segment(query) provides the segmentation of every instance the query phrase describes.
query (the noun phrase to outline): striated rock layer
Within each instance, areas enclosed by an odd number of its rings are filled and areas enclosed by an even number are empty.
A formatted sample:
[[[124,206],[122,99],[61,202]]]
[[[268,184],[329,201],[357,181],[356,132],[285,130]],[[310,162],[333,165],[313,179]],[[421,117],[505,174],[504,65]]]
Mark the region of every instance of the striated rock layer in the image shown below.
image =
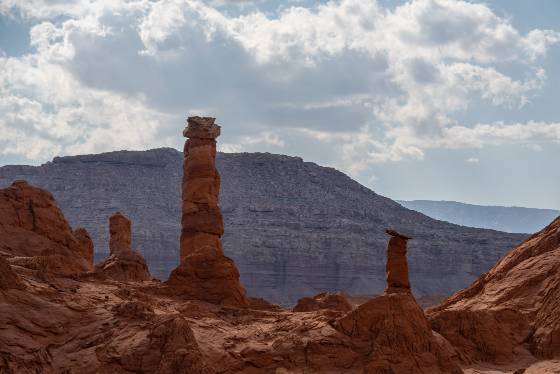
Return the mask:
[[[95,273],[103,275],[111,279],[125,282],[130,281],[144,281],[151,280],[152,278],[145,260],[141,254],[132,250],[131,245],[132,226],[130,220],[121,213],[118,212],[110,217],[110,241],[109,239],[110,254],[107,258],[95,266]]]
[[[508,253],[488,272],[479,277],[470,287],[456,293],[439,306],[432,309],[429,313],[433,328],[444,336],[456,347],[465,362],[488,361],[498,363],[509,363],[529,351],[535,355],[543,357],[554,357],[560,354],[560,216],[544,229],[534,235]]]
[[[323,167],[296,157],[259,153],[217,153],[216,166],[221,176],[220,204],[225,230],[222,240],[225,254],[235,261],[249,295],[267,298],[277,303],[294,304],[299,298],[325,292],[343,292],[362,295],[381,294],[385,288],[386,226],[415,237],[408,247],[410,280],[415,295],[448,295],[467,286],[482,273],[489,270],[504,253],[524,240],[527,236],[459,226],[432,219],[403,207],[391,200],[377,194],[335,169]],[[15,179],[26,179],[53,192],[64,212],[74,226],[86,227],[96,245],[96,262],[108,255],[109,234],[106,220],[116,211],[123,211],[134,222],[133,245],[144,255],[154,276],[164,280],[179,263],[179,243],[181,232],[181,203],[182,153],[172,149],[159,149],[143,152],[120,152],[57,158],[39,167],[23,166],[0,166],[0,185],[8,185]]]
[[[185,143],[182,188],[182,210],[180,248],[180,264],[171,274],[167,283],[174,290],[184,296],[230,306],[248,306],[244,290],[239,281],[239,272],[233,261],[224,255],[221,240],[224,228],[219,202],[220,177],[215,165],[216,149],[216,139],[220,134],[220,127],[214,123],[216,119],[209,117],[189,117],[184,134],[188,139]]]

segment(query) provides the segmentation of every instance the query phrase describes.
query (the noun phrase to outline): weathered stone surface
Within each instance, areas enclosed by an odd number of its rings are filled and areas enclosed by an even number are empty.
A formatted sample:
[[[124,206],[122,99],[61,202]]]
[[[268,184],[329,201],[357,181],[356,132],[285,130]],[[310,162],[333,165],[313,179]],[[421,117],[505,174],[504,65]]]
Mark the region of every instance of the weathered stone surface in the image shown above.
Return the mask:
[[[245,307],[249,305],[245,295],[245,290],[239,282],[239,272],[233,261],[224,255],[220,238],[224,231],[221,211],[218,205],[220,186],[219,174],[215,166],[216,146],[215,138],[220,135],[220,127],[214,123],[215,119],[208,117],[189,117],[187,127],[183,134],[190,138],[185,142],[182,187],[182,210],[180,248],[180,264],[171,274],[167,283],[174,291],[182,296],[228,306]]]
[[[324,309],[335,310],[343,312],[347,312],[352,310],[352,306],[343,294],[338,294],[322,293],[312,297],[308,297],[299,299],[296,305],[293,309],[294,312],[304,312],[315,311]]]
[[[447,295],[466,286],[482,273],[489,270],[504,253],[522,241],[527,236],[459,226],[434,220],[416,212],[405,209],[393,201],[377,194],[334,169],[322,167],[295,157],[260,153],[216,154],[216,165],[222,177],[220,199],[225,231],[223,237],[224,253],[235,261],[241,274],[241,281],[250,295],[267,298],[277,303],[294,305],[298,298],[319,293],[344,291],[350,294],[382,294],[386,286],[385,263],[387,244],[383,229],[390,227],[415,237],[408,245],[410,279],[415,295]],[[120,210],[134,221],[133,246],[145,256],[153,275],[164,280],[178,264],[181,212],[182,153],[172,149],[159,149],[143,152],[119,152],[58,158],[39,167],[23,166],[0,166],[0,185],[10,185],[14,179],[26,179],[53,192],[64,212],[74,226],[87,228],[95,244],[97,261],[107,256],[109,239],[107,221],[112,213]],[[207,167],[190,170],[196,175],[209,174]]]
[[[145,260],[141,254],[131,249],[131,241],[132,229],[130,220],[119,212],[110,217],[110,246],[110,255],[103,261],[95,266],[95,272],[112,279],[124,282],[135,281],[144,281],[151,280],[152,278]]]
[[[372,299],[339,319],[335,323],[335,328],[351,338],[354,351],[367,355],[365,373],[408,373],[412,374],[431,373],[462,373],[455,352],[448,342],[440,336],[432,331],[431,327],[423,312],[410,293],[394,293],[383,295]]]
[[[87,258],[87,254],[92,248],[83,239],[83,232],[77,238],[50,193],[45,190],[35,187],[25,181],[17,180],[10,187],[0,190],[0,252],[4,255],[15,258],[10,260],[14,264],[43,272],[54,272],[67,275],[85,272],[91,269],[91,264]]]
[[[388,245],[387,252],[386,270],[387,286],[385,293],[391,293],[410,292],[410,288],[407,258],[407,241],[411,238],[392,230],[386,230],[387,234],[391,235]]]
[[[12,270],[10,265],[3,256],[0,255],[0,290],[17,289],[25,288],[21,280],[17,274]]]
[[[85,228],[77,228],[73,233],[75,237],[79,244],[79,251],[81,255],[86,261],[88,265],[88,269],[89,271],[93,270],[94,260],[94,245],[91,237],[88,232]]]
[[[548,226],[505,255],[489,272],[482,275],[469,287],[456,293],[439,306],[429,310],[429,316],[435,329],[448,339],[459,350],[464,361],[487,361],[501,363],[512,361],[529,350],[537,356],[554,357],[560,355],[560,216]]]

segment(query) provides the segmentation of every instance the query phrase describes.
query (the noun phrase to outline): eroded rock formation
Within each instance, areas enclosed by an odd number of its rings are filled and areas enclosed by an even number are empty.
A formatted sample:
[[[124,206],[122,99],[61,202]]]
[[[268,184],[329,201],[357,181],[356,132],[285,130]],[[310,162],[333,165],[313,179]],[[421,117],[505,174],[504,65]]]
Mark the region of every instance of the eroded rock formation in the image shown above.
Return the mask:
[[[0,252],[8,256],[11,263],[42,272],[52,272],[64,274],[77,274],[91,270],[91,248],[89,243],[85,243],[82,231],[76,236],[57,205],[53,197],[48,191],[32,186],[25,181],[20,180],[13,183],[10,187],[0,190]]]
[[[344,295],[340,294],[320,293],[320,294],[310,297],[299,299],[296,305],[293,309],[294,312],[305,312],[321,310],[323,309],[334,310],[345,312],[352,310],[352,306]]]
[[[102,274],[112,279],[122,281],[146,281],[152,278],[145,260],[139,252],[131,250],[131,221],[119,212],[110,217],[110,255],[103,261],[95,266],[95,272]]]
[[[431,373],[462,373],[453,347],[442,337],[433,331],[424,313],[410,292],[406,254],[406,241],[411,238],[391,230],[385,231],[392,236],[389,241],[386,267],[387,271],[387,288],[384,295],[373,298],[337,320],[333,326],[350,337],[353,349],[367,357],[365,363],[365,373],[408,373],[412,374]]]
[[[407,256],[407,241],[411,238],[392,230],[386,230],[387,234],[391,235],[388,245],[387,252],[386,270],[387,286],[385,293],[393,293],[410,292],[410,285],[408,271]]]
[[[171,274],[168,283],[175,291],[185,296],[218,304],[246,307],[248,305],[244,290],[239,281],[239,272],[233,261],[224,255],[221,240],[224,230],[222,215],[218,205],[220,185],[220,177],[215,165],[216,149],[216,139],[220,134],[220,128],[212,117],[189,117],[187,126],[182,134],[189,139],[185,142],[182,190],[182,211],[180,247],[180,264]]]
[[[19,289],[23,288],[24,286],[19,276],[12,270],[10,265],[3,256],[0,255],[0,290]]]
[[[482,275],[469,287],[453,295],[441,305],[430,310],[429,314],[433,328],[448,339],[459,351],[463,360],[467,362],[480,361],[488,361],[496,363],[507,363],[528,352],[541,357],[553,357],[560,354],[560,216],[548,226],[528,239],[503,257],[489,272]]]

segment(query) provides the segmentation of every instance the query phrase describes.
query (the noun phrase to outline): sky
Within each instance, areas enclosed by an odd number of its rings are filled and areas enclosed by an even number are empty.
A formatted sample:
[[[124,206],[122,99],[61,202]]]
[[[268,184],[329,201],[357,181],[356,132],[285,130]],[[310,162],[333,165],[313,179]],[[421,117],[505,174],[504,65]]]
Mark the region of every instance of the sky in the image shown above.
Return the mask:
[[[560,98],[560,0],[459,1],[455,0],[342,0],[338,1],[276,0],[233,1],[223,0],[0,0],[0,164],[42,164],[55,156],[167,147],[182,148],[182,130],[188,115],[214,116],[222,127],[219,149],[226,152],[268,152],[292,155],[341,170],[378,193],[396,199],[454,200],[473,204],[519,206],[560,209]]]

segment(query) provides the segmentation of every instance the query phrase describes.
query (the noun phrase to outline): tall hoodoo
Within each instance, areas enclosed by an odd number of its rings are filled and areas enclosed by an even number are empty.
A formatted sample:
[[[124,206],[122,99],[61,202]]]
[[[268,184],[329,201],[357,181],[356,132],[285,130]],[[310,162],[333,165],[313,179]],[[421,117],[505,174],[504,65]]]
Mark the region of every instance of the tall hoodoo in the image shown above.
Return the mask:
[[[220,127],[215,122],[215,118],[207,117],[189,117],[183,135],[189,139],[185,142],[184,153],[182,190],[182,226],[180,248],[180,256],[182,261],[189,253],[193,253],[199,248],[207,246],[222,248],[220,238],[223,234],[224,230],[222,215],[218,204],[220,184],[220,177],[216,167],[215,159],[216,155],[216,139],[220,134]]]
[[[103,274],[109,278],[125,282],[132,281],[147,281],[152,279],[146,262],[142,255],[137,251],[133,251],[131,246],[132,238],[131,221],[125,216],[118,211],[110,217],[109,224],[110,237],[109,241],[110,255],[101,262],[95,266],[94,271]]]
[[[393,293],[410,292],[410,285],[409,281],[407,260],[406,256],[407,250],[407,241],[412,238],[392,230],[387,229],[386,233],[392,236],[389,241],[387,251],[386,273],[387,281],[387,287],[384,293]]]
[[[220,128],[212,117],[189,117],[183,135],[189,139],[185,142],[182,189],[182,227],[180,243],[180,264],[170,275],[168,285],[177,293],[186,297],[202,300],[216,304],[240,307],[248,306],[244,290],[239,281],[239,272],[233,261],[224,255],[221,240],[224,230],[223,220],[219,206],[220,177],[216,167],[216,139],[220,134]]]

